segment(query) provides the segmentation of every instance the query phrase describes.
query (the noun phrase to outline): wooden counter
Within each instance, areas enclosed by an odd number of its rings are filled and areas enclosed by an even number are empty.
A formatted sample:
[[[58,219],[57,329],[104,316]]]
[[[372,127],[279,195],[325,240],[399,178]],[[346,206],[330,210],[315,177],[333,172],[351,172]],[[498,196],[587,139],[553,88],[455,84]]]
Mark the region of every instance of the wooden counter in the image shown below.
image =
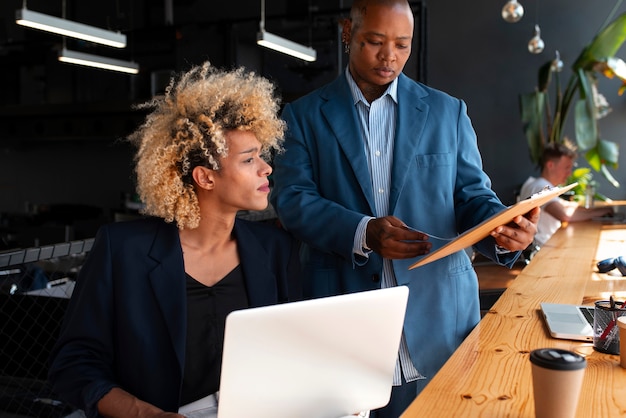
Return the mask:
[[[615,206],[626,206],[626,200],[612,200],[606,201],[596,200],[594,203],[594,207]]]
[[[626,299],[626,279],[616,271],[604,274],[597,273],[596,262],[602,259],[626,254],[626,225],[613,225],[591,222],[573,223],[558,231],[523,270],[449,360],[404,413],[401,417],[470,417],[493,418],[534,417],[534,405],[529,354],[534,349],[545,347],[556,347],[575,351],[587,357],[588,363],[576,417],[626,417],[626,369],[619,367],[619,356],[595,352],[591,343],[552,339],[549,335],[538,310],[540,302],[591,304],[596,300],[607,299],[611,294],[618,300]]]

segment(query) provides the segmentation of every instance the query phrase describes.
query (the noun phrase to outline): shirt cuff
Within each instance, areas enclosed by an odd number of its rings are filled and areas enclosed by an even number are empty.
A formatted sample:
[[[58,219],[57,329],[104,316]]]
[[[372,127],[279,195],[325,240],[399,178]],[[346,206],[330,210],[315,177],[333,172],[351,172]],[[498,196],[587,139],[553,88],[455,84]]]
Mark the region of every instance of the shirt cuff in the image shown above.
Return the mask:
[[[353,243],[353,253],[360,256],[367,257],[372,251],[366,244],[366,235],[367,223],[374,217],[363,217],[359,223],[356,230]]]
[[[501,246],[496,244],[495,249],[497,255],[506,254],[513,252]]]

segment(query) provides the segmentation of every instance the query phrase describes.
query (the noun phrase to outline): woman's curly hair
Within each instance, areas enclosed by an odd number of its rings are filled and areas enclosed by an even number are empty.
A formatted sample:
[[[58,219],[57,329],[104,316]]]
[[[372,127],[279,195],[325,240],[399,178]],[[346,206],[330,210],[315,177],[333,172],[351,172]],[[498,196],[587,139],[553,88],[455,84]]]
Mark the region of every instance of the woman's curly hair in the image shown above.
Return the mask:
[[[172,78],[163,97],[157,97],[137,107],[153,109],[144,122],[128,139],[138,147],[135,157],[137,181],[137,191],[144,205],[143,213],[163,218],[168,222],[176,222],[178,228],[196,228],[201,217],[193,179],[191,173],[196,166],[204,166],[216,170],[220,170],[220,159],[228,154],[225,135],[228,131],[240,130],[253,132],[262,145],[262,153],[267,160],[273,152],[281,152],[285,125],[279,117],[279,100],[274,94],[274,85],[268,80],[242,68],[230,71],[220,70],[206,62]]]

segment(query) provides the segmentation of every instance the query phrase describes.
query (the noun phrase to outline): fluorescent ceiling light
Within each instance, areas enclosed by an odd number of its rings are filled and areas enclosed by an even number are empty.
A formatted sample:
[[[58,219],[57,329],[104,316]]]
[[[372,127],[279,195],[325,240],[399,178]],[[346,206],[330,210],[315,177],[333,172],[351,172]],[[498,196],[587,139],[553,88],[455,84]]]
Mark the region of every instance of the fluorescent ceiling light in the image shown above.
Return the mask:
[[[261,0],[261,17],[259,31],[257,34],[257,44],[298,58],[309,62],[316,61],[316,50],[297,43],[265,31],[265,0]]]
[[[262,30],[257,33],[257,43],[262,46],[296,57],[309,62],[316,61],[316,50],[294,42],[289,40]]]
[[[25,26],[66,36],[119,48],[124,48],[126,45],[126,35],[116,32],[106,30],[60,18],[55,17],[29,10],[24,7],[16,11],[16,23]]]
[[[105,57],[70,50],[63,48],[58,57],[58,60],[63,62],[111,70],[133,74],[137,74],[139,71],[139,65],[134,62],[126,61]]]

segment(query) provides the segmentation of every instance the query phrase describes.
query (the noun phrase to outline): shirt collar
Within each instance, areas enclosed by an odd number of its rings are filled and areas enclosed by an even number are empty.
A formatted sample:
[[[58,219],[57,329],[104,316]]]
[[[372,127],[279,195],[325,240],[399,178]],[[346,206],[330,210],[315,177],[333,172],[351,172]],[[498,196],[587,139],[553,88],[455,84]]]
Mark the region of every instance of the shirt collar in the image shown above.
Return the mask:
[[[353,102],[355,105],[360,101],[368,105],[370,104],[364,96],[360,89],[353,78],[350,72],[348,67],[346,67],[345,73],[347,81],[351,91],[353,99]],[[397,90],[398,78],[396,77],[388,86],[381,98],[385,96],[385,95],[389,95],[393,101],[397,104],[398,103],[397,96]]]

